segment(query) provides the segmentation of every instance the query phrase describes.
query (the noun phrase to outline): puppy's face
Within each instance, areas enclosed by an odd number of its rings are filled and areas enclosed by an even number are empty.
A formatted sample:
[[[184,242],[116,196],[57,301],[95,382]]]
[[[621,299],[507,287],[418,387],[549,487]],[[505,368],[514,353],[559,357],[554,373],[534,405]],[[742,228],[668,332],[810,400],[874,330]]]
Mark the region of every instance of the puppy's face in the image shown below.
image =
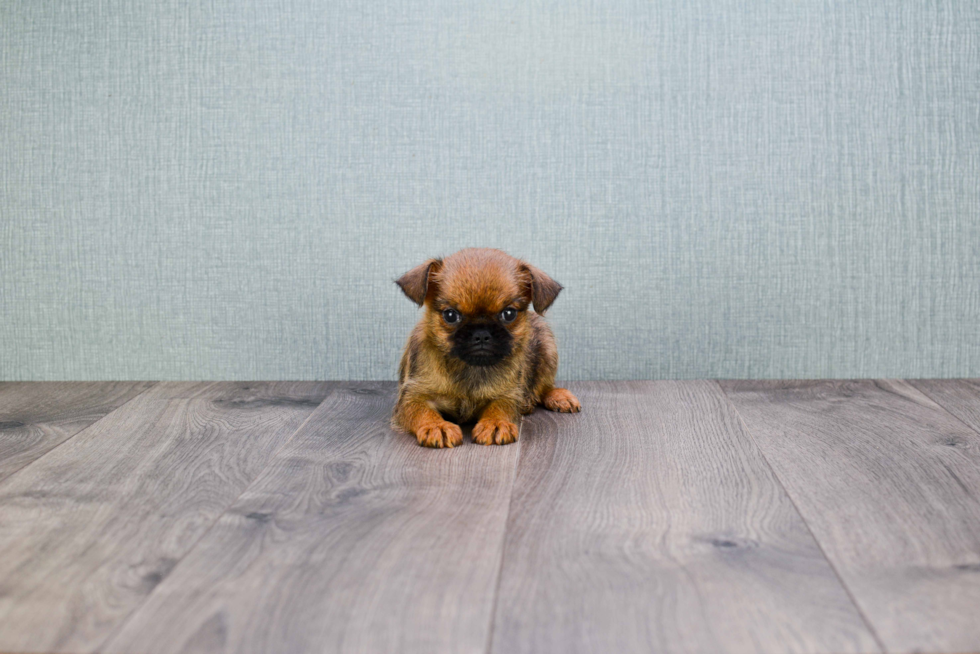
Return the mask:
[[[530,297],[523,289],[515,269],[476,270],[466,267],[444,267],[438,276],[438,290],[428,309],[427,322],[430,336],[438,343],[440,350],[472,366],[484,367],[496,365],[511,355],[516,347],[521,347],[526,339],[527,323],[526,312]]]
[[[410,298],[426,307],[425,323],[427,336],[445,357],[457,359],[470,366],[489,367],[501,363],[523,348],[530,333],[527,312],[533,301],[538,314],[543,312],[561,289],[558,284],[536,269],[498,250],[471,249],[462,251],[442,261],[431,260],[407,273],[398,283]]]

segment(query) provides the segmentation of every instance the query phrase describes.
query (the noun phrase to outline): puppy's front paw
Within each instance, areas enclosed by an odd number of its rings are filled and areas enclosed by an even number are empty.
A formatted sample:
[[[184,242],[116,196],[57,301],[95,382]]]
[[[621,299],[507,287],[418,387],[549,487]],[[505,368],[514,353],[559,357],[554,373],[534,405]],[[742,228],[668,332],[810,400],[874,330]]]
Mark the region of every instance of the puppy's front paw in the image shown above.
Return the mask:
[[[577,399],[571,392],[566,389],[560,388],[554,388],[544,395],[542,403],[547,409],[557,412],[568,412],[572,413],[581,411],[581,405]]]
[[[518,437],[518,426],[509,421],[488,418],[479,421],[473,428],[473,438],[474,442],[482,445],[493,445],[491,444],[503,445],[515,442]]]
[[[445,420],[444,422],[428,424],[418,429],[416,436],[420,445],[434,448],[453,447],[462,444],[463,440],[462,432],[459,426]]]

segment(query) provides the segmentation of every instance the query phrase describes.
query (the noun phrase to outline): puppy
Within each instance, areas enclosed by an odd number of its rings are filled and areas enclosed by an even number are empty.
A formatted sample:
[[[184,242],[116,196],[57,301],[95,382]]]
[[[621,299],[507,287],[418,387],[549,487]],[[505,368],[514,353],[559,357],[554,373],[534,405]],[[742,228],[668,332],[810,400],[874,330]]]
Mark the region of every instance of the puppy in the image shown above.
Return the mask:
[[[540,404],[555,412],[579,412],[582,406],[570,391],[553,386],[559,358],[553,332],[541,317],[563,288],[540,270],[500,250],[467,248],[445,259],[430,259],[396,281],[406,296],[426,310],[410,335],[399,366],[399,393],[392,420],[393,427],[413,433],[421,445],[438,448],[459,446],[464,438],[457,422],[477,421],[472,433],[475,443],[505,445],[518,438],[517,419]]]

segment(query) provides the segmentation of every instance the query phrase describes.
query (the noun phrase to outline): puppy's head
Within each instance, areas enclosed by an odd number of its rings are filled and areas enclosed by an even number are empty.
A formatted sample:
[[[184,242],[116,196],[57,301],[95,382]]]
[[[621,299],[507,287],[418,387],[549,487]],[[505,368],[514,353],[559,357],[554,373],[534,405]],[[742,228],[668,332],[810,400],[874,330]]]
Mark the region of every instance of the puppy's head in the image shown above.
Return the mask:
[[[485,367],[497,365],[524,348],[530,334],[527,311],[532,304],[537,314],[543,314],[556,298],[563,287],[541,271],[499,250],[470,248],[462,250],[444,260],[431,259],[411,270],[396,282],[410,299],[426,309],[425,325],[426,335],[445,357],[457,359],[470,366]]]

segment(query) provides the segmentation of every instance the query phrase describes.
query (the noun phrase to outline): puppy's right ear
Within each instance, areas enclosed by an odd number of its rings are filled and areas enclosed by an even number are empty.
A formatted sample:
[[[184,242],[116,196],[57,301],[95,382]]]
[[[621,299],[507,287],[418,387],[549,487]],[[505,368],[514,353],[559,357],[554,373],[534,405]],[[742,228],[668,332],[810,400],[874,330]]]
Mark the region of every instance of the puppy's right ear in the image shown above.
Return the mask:
[[[420,306],[423,304],[428,294],[436,288],[432,280],[432,276],[441,269],[442,261],[438,259],[431,259],[412,269],[395,281],[407,297]]]
[[[541,315],[548,309],[563,289],[561,285],[541,270],[527,263],[522,263],[522,267],[526,273],[530,278],[530,287],[531,297],[535,312]]]

